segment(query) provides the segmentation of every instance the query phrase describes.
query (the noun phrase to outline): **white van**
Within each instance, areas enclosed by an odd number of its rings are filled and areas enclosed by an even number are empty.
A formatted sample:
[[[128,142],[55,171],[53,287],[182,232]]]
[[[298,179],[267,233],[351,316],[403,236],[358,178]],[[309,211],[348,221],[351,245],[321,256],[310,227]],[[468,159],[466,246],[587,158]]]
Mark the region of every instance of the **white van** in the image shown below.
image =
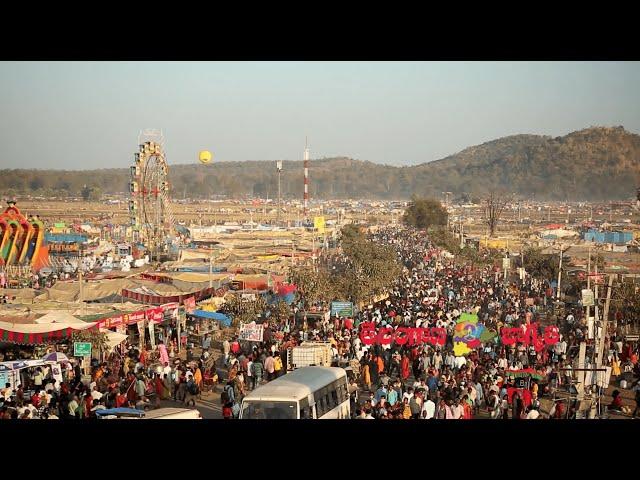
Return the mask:
[[[202,419],[201,413],[196,409],[189,409],[183,408],[169,407],[167,408],[161,408],[147,411],[142,419]]]

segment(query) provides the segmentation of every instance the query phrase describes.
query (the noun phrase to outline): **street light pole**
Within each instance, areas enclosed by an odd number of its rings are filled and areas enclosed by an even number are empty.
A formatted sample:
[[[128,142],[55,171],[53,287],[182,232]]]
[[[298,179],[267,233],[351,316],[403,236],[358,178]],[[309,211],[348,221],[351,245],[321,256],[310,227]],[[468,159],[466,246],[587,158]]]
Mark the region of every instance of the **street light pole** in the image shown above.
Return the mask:
[[[282,161],[277,161],[276,166],[278,174],[278,205],[277,220],[278,226],[280,221],[281,203],[281,179]]]
[[[212,272],[213,274],[212,269],[213,253],[214,252],[210,251],[209,260],[209,289],[213,289]]]
[[[556,296],[558,300],[560,300],[561,284],[562,269],[563,251],[561,246],[560,251],[560,257],[559,268],[558,279],[557,294]]]

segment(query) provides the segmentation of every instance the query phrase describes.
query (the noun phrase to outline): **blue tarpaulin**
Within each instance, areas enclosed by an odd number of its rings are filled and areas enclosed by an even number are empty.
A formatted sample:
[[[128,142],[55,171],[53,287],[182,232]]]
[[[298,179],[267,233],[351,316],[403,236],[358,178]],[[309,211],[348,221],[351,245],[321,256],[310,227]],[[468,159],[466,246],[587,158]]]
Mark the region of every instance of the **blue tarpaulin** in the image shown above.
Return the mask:
[[[194,272],[209,273],[209,265],[202,265],[204,266],[182,267],[178,267],[177,271],[182,272]],[[212,266],[212,272],[218,273],[226,271],[226,267],[216,266]]]
[[[191,315],[202,318],[206,318],[216,320],[225,327],[229,327],[231,324],[231,318],[224,314],[219,312],[213,312],[201,310],[194,310]]]
[[[124,408],[99,409],[94,412],[98,417],[103,416],[112,416],[110,415],[119,416],[126,416],[145,417],[145,412],[140,410],[129,408]]]

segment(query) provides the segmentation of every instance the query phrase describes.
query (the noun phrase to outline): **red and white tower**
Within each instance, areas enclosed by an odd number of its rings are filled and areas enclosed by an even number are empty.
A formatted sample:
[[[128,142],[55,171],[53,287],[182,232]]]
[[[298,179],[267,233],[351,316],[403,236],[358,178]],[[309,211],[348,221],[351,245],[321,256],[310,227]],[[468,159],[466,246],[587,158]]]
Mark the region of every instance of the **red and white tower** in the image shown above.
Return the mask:
[[[304,162],[304,194],[303,201],[304,217],[306,218],[308,214],[309,184],[308,166],[309,158],[309,151],[306,139],[305,139]]]

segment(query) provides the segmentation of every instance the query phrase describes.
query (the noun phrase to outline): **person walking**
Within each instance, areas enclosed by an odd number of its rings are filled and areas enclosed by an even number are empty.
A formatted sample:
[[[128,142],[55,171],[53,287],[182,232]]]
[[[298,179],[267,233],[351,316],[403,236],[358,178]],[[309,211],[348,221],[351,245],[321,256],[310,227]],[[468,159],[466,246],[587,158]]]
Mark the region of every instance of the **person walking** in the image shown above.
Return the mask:
[[[264,367],[262,363],[259,358],[256,358],[251,365],[251,376],[253,377],[253,381],[254,389],[258,387],[261,384],[264,373]]]
[[[275,362],[274,357],[273,357],[271,352],[269,351],[265,360],[264,365],[264,369],[266,373],[266,380],[269,381],[273,380],[275,378],[274,373],[275,375]]]

